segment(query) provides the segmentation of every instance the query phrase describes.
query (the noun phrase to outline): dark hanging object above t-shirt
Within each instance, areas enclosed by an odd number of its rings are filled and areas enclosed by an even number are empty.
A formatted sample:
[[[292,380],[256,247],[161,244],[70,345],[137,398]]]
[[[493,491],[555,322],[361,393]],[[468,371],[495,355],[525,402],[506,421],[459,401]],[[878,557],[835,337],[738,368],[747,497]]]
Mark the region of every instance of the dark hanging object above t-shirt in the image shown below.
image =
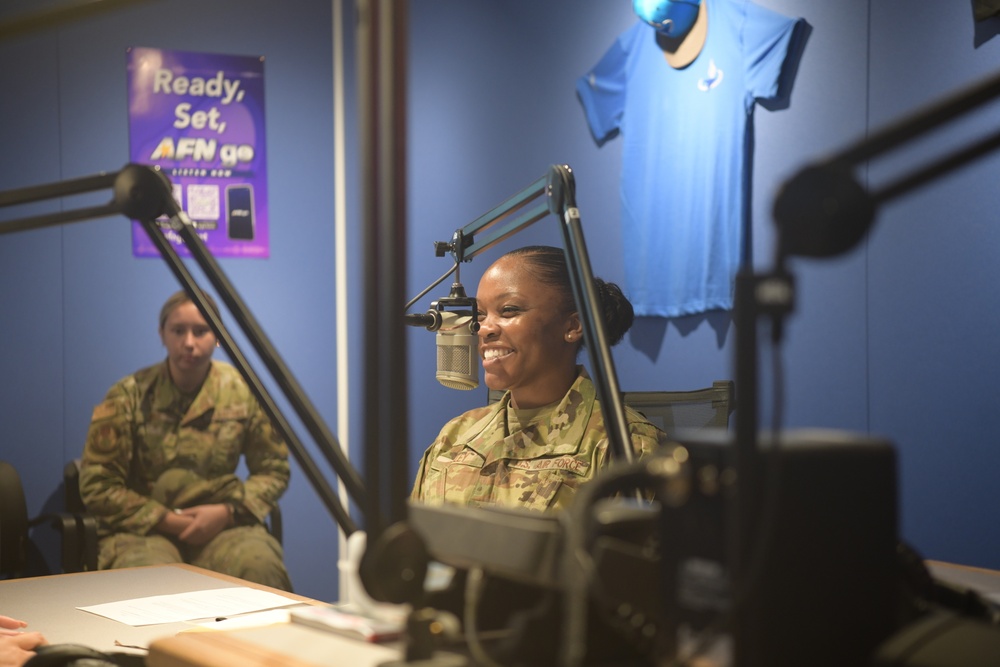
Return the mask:
[[[974,19],[977,21],[982,21],[994,16],[1000,14],[1000,0],[974,0]]]

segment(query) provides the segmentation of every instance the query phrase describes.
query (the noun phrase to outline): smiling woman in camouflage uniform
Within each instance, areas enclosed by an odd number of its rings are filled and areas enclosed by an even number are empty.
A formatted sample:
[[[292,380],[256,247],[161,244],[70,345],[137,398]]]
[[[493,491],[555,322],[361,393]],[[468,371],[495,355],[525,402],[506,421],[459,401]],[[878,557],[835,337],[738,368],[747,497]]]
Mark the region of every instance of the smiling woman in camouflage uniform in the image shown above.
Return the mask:
[[[565,508],[581,484],[594,477],[609,461],[608,441],[602,413],[592,381],[576,360],[583,343],[582,327],[572,294],[563,250],[554,247],[532,246],[513,251],[498,259],[483,275],[476,295],[480,314],[479,351],[488,388],[507,390],[502,399],[491,406],[470,411],[447,423],[421,460],[411,498],[425,502],[485,506],[495,505],[543,510]],[[619,342],[633,322],[633,308],[617,286],[595,279],[609,344]],[[653,452],[666,436],[632,409],[625,408],[633,448],[638,456]]]
[[[185,562],[285,590],[292,590],[279,542],[267,532],[262,522],[289,484],[288,450],[235,368],[211,358],[217,340],[195,304],[181,291],[170,297],[161,310],[159,331],[168,359],[122,379],[110,389],[103,402],[94,409],[83,456],[80,480],[82,497],[89,511],[98,517],[100,534],[99,569],[168,563]],[[243,481],[234,474],[242,455],[250,475]]]

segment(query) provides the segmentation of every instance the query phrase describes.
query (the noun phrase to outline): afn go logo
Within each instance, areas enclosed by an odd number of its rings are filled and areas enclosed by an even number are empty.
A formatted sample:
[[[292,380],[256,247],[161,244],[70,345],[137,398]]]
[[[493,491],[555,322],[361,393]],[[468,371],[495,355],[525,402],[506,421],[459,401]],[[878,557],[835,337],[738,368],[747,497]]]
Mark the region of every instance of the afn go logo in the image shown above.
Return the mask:
[[[217,153],[221,164],[226,167],[233,167],[240,163],[248,163],[254,161],[254,147],[247,144],[225,144],[219,145],[216,139],[208,139],[200,137],[185,137],[176,141],[172,138],[164,137],[151,154],[149,159],[154,161],[165,160],[179,160],[192,159],[198,162],[211,163],[215,161]]]

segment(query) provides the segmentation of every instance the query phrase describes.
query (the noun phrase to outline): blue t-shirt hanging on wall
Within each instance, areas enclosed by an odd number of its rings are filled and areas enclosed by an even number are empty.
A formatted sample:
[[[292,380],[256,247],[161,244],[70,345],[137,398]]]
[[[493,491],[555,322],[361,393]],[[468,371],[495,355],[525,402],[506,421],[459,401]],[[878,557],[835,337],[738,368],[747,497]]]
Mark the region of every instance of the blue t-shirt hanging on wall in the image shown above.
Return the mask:
[[[625,279],[628,295],[639,315],[670,317],[732,307],[734,277],[739,268],[747,218],[750,159],[747,142],[755,101],[775,98],[797,20],[743,0],[707,0],[707,34],[703,48],[690,65],[676,70],[667,63],[652,27],[640,21],[621,35],[590,72],[577,80],[577,91],[592,133],[600,145],[620,132],[623,142],[623,168],[620,187],[625,255]]]

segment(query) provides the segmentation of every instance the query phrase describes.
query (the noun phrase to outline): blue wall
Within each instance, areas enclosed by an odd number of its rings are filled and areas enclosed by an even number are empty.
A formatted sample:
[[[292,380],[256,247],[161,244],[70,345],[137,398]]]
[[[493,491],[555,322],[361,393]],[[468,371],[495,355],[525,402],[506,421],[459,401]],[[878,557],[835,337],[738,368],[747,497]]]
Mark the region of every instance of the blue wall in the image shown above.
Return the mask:
[[[885,435],[899,445],[903,535],[928,557],[1000,568],[1000,512],[991,489],[1000,458],[988,428],[999,361],[994,351],[997,227],[991,218],[997,158],[989,158],[884,207],[862,247],[835,259],[794,261],[799,303],[786,328],[784,347],[786,425],[831,427]],[[129,45],[264,55],[272,233],[270,260],[224,260],[222,264],[331,428],[336,428],[331,5],[322,0],[176,1],[126,10],[55,29],[0,41],[0,190],[117,169],[128,159],[124,51]],[[432,245],[542,175],[551,163],[569,163],[576,173],[578,202],[595,272],[610,281],[624,280],[618,206],[620,140],[594,145],[572,86],[634,20],[628,0],[413,0],[410,4],[408,297],[416,294],[448,269],[448,260],[434,257]],[[176,285],[161,262],[131,258],[127,222],[106,219],[0,237],[0,333],[6,349],[0,355],[0,455],[23,471],[32,513],[56,506],[61,462],[79,456],[91,409],[115,379],[162,356],[155,332],[156,310]],[[807,20],[811,29],[788,109],[757,109],[752,210],[755,265],[768,268],[774,245],[769,208],[779,186],[801,166],[994,71],[1000,46],[994,21],[974,25],[970,2],[892,0],[758,0],[760,5]],[[727,312],[669,320],[641,318],[614,355],[624,389],[692,388],[732,375],[734,334]],[[297,591],[328,600],[336,597],[336,528],[297,468],[284,501],[287,558]],[[485,399],[485,389],[458,393],[435,383],[433,335],[408,330],[410,468],[445,420]],[[985,110],[859,172],[875,186],[995,125],[997,109]],[[552,218],[461,268],[461,279],[471,293],[493,255],[528,242],[562,243]],[[363,369],[351,361],[351,451],[360,456]],[[357,327],[365,291],[356,279],[350,283],[352,360],[360,359],[364,337]],[[356,277],[360,264],[357,221],[362,202],[348,194],[349,270]],[[771,412],[770,350],[762,350],[762,424]],[[348,116],[348,193],[353,193],[357,170],[353,117]],[[447,293],[447,284],[432,291],[414,310]],[[354,56],[348,45],[348,92],[352,90]]]

